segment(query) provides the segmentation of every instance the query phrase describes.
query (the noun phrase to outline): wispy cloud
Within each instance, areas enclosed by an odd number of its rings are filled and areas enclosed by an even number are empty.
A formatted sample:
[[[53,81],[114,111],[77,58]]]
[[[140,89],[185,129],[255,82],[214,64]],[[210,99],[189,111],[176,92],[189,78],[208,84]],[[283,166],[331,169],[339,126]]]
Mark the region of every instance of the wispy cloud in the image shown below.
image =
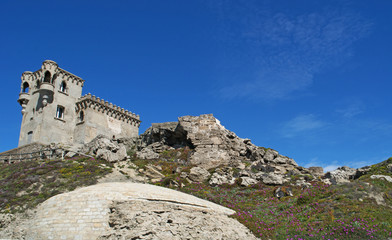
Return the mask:
[[[300,15],[294,15],[281,12],[273,12],[264,10],[258,10],[258,6],[247,3],[243,9],[234,11],[228,6],[223,12],[222,18],[225,23],[225,29],[228,38],[237,43],[238,48],[243,49],[241,44],[246,45],[246,50],[249,54],[251,69],[255,72],[252,77],[245,79],[235,79],[230,83],[220,89],[221,96],[228,98],[245,97],[269,100],[280,99],[289,97],[295,92],[307,89],[313,83],[315,74],[325,69],[332,68],[347,60],[352,54],[352,44],[362,38],[369,32],[371,24],[359,15],[344,9],[327,9]],[[234,19],[238,22],[233,23]]]
[[[285,137],[289,138],[298,136],[300,134],[304,133],[308,133],[314,130],[319,129],[324,127],[328,124],[327,123],[320,120],[314,115],[312,114],[303,114],[305,115],[300,115],[294,118],[283,124],[282,131],[282,135]]]
[[[339,167],[341,167],[341,165],[337,165],[337,163],[332,163],[334,164],[327,165],[323,167],[324,172],[327,172],[332,171],[338,168]]]
[[[303,166],[307,168],[315,166],[320,166],[319,160],[318,157],[315,157],[313,158]]]
[[[365,105],[362,101],[358,100],[348,100],[348,103],[344,106],[337,109],[336,112],[344,118],[346,119],[350,119],[364,112],[365,106]]]

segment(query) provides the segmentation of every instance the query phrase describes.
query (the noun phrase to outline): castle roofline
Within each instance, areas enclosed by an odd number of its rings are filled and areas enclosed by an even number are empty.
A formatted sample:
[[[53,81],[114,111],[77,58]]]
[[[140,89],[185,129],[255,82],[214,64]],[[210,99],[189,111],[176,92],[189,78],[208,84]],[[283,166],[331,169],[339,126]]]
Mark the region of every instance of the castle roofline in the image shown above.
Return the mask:
[[[46,60],[42,63],[42,67],[34,72],[26,71],[22,74],[22,78],[25,75],[29,75],[31,74],[39,78],[40,77],[42,77],[42,73],[43,75],[45,69],[50,69],[48,68],[54,69],[54,74],[62,75],[62,78],[66,80],[74,82],[75,81],[77,81],[77,83],[81,83],[82,87],[85,81],[82,78],[63,69],[57,66],[59,65],[54,61],[50,60]]]
[[[83,109],[91,108],[96,110],[100,112],[106,113],[107,115],[123,121],[130,122],[138,126],[140,126],[141,121],[140,120],[140,116],[135,114],[130,111],[124,109],[100,98],[95,96],[88,93],[77,100],[76,105],[76,111],[79,111]]]

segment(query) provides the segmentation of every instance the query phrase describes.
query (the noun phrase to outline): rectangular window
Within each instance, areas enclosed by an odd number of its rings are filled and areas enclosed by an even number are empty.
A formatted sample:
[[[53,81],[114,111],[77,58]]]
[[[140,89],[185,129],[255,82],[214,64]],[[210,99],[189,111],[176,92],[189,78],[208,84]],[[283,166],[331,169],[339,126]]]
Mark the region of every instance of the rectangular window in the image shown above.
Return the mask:
[[[56,118],[63,119],[64,117],[64,107],[60,106],[57,106],[56,117]]]
[[[31,143],[32,141],[32,139],[33,131],[31,131],[27,133],[27,144]]]

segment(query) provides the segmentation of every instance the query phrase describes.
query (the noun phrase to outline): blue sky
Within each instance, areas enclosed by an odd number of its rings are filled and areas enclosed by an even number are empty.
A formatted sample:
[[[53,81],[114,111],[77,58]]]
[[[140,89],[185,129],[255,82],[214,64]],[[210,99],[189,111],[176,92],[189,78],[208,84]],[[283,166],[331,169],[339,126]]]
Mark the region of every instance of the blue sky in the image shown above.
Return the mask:
[[[358,167],[379,162],[392,156],[392,113],[391,109],[392,69],[392,0],[323,1],[237,0],[149,1],[0,1],[1,46],[0,51],[1,86],[0,152],[17,146],[21,119],[21,108],[16,101],[20,90],[20,77],[23,72],[38,70],[45,59],[54,60],[63,68],[85,79],[84,93],[91,93],[140,115],[143,122],[139,132],[143,132],[154,122],[176,121],[179,116],[213,113],[227,129],[234,131],[238,136],[251,139],[256,145],[273,148],[297,161],[302,166],[322,166],[328,170],[344,165]]]

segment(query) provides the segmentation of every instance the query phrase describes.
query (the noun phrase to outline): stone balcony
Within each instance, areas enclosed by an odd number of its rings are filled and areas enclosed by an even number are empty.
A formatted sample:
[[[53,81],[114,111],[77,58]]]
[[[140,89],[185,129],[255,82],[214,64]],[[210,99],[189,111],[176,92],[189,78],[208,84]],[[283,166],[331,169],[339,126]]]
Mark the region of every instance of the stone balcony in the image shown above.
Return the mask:
[[[23,93],[23,92],[19,94],[19,98],[18,101],[20,105],[27,104],[30,99],[30,94],[28,93]]]
[[[45,90],[49,91],[53,93],[54,91],[54,85],[50,83],[46,82],[42,82],[40,85],[40,90]]]

